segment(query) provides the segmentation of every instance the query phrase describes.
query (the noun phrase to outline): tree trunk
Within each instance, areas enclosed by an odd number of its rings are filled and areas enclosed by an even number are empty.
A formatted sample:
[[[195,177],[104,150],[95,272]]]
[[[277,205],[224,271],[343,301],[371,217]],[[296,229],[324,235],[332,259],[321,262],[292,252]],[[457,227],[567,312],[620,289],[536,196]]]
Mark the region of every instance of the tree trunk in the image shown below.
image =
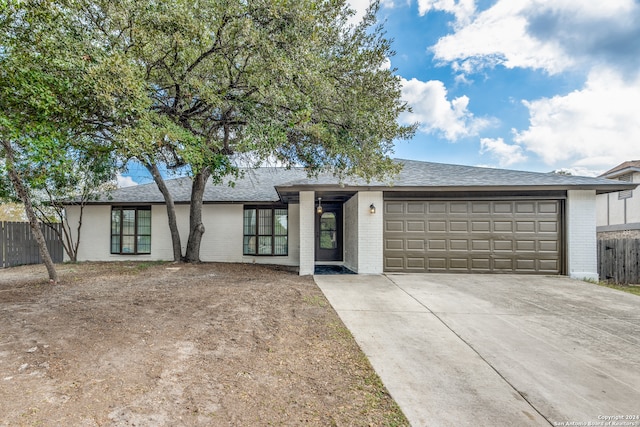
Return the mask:
[[[190,230],[185,257],[186,262],[196,263],[200,261],[199,254],[202,237],[205,231],[205,227],[202,223],[202,215],[203,197],[206,184],[211,174],[209,168],[205,168],[193,176],[190,211]]]
[[[53,284],[58,284],[58,275],[47,247],[45,239],[37,219],[33,206],[29,197],[27,189],[18,173],[15,169],[15,162],[13,148],[10,142],[3,140],[1,145],[5,148],[6,162],[6,167],[10,179],[19,198],[23,203],[25,207],[25,212],[29,221],[31,230],[38,244],[41,257],[43,263],[46,267],[48,272],[50,282]]]
[[[156,164],[154,163],[145,163],[145,165],[153,177],[153,178],[164,197],[167,211],[168,222],[172,240],[174,262],[182,262],[181,241],[179,231],[177,225],[177,220],[174,201]]]

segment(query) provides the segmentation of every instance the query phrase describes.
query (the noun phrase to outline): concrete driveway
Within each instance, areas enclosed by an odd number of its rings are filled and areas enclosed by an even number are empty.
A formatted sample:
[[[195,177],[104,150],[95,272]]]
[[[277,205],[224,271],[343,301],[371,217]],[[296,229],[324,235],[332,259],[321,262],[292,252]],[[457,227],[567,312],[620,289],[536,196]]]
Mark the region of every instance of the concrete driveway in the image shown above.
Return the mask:
[[[391,274],[384,276],[350,275],[315,276],[315,280],[357,341],[390,392],[414,426],[514,426],[623,425],[640,427],[640,297],[591,284],[561,277],[499,275]]]

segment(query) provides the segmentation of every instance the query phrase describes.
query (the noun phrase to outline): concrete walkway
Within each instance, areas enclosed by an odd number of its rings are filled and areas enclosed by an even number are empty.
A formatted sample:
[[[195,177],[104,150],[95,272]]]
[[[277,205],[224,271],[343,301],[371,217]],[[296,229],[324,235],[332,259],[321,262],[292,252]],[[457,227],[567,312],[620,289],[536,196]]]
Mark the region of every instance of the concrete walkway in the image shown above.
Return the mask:
[[[533,276],[406,274],[392,274],[387,276],[315,276],[315,280],[354,337],[413,426],[530,426],[607,424],[607,417],[640,415],[640,297],[565,278]],[[629,419],[634,425],[640,427],[640,420]]]

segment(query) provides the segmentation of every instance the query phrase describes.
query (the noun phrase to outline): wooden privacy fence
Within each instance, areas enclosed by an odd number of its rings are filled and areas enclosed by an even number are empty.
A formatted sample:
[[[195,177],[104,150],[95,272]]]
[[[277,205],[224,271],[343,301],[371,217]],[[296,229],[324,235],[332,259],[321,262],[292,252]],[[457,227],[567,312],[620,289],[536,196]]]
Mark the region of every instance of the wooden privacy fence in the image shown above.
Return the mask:
[[[0,222],[2,229],[0,235],[2,249],[0,255],[0,268],[30,264],[38,264],[42,262],[37,242],[30,229],[29,223],[19,222]],[[63,246],[58,234],[48,225],[41,224],[41,228],[45,237],[50,254],[54,263],[59,263],[63,261]],[[54,227],[58,227],[60,232],[61,224],[55,224]]]
[[[605,280],[609,280],[619,284],[636,284],[640,283],[640,239],[628,239],[606,239],[598,240],[598,251],[599,273],[600,279]]]

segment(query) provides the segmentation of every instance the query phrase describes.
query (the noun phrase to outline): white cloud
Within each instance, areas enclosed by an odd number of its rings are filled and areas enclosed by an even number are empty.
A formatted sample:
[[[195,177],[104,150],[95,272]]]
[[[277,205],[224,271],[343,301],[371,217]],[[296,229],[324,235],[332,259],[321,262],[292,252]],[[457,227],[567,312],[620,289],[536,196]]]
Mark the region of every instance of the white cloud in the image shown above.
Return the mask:
[[[457,31],[440,39],[432,49],[436,59],[441,61],[453,63],[455,69],[468,73],[473,72],[485,67],[491,67],[501,64],[508,68],[520,67],[543,68],[551,73],[560,71],[570,65],[570,59],[563,55],[560,47],[551,42],[546,44],[530,36],[527,32],[528,22],[524,13],[525,7],[530,2],[521,0],[501,0],[489,9],[482,12],[470,23],[462,27]]]
[[[637,41],[640,36],[640,4],[633,0],[609,0],[604,2],[573,0],[498,0],[494,5],[465,21],[460,21],[455,32],[442,38],[431,48],[437,60],[453,64],[456,69],[466,72],[473,72],[485,67],[492,67],[499,64],[509,68],[526,68],[541,69],[551,74],[595,63],[636,70],[640,64],[640,45]],[[443,3],[452,4],[443,0],[419,1],[436,9],[436,4]]]
[[[419,14],[422,16],[433,10],[447,12],[455,15],[457,21],[456,25],[463,25],[469,23],[471,18],[475,12],[475,0],[418,0]]]
[[[129,176],[124,176],[120,174],[117,174],[116,180],[116,184],[118,188],[128,187],[137,185],[139,184],[135,181]]]
[[[591,72],[584,88],[565,95],[523,102],[529,110],[530,124],[528,129],[521,131],[515,131],[514,141],[539,156],[547,165],[563,167],[579,167],[591,169],[607,169],[623,161],[640,158],[640,77],[630,84],[617,73],[606,69],[598,69]]]
[[[400,119],[405,124],[420,122],[420,131],[427,133],[436,133],[450,141],[455,141],[461,138],[477,135],[479,131],[491,125],[491,120],[475,117],[468,109],[469,99],[466,95],[451,100],[447,100],[447,90],[441,81],[433,80],[424,82],[414,78],[410,80],[402,79],[403,88],[401,97],[412,107],[412,112],[403,114]]]
[[[489,153],[498,159],[499,165],[503,167],[509,166],[527,160],[527,158],[524,154],[521,146],[506,144],[502,138],[491,139],[489,138],[483,138],[480,140],[481,146],[480,154]]]

